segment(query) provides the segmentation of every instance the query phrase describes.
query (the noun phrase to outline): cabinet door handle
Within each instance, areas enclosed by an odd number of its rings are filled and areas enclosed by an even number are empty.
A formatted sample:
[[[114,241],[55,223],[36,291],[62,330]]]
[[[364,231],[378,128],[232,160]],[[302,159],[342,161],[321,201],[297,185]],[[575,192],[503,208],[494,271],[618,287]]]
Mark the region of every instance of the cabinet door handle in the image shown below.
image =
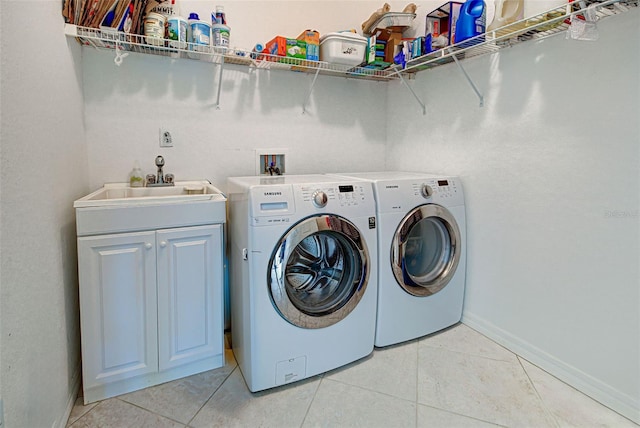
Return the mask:
[[[161,247],[163,248],[167,246],[167,242],[165,241],[161,241],[160,244]]]
[[[145,246],[146,249],[149,250],[153,247],[151,243],[146,243]]]

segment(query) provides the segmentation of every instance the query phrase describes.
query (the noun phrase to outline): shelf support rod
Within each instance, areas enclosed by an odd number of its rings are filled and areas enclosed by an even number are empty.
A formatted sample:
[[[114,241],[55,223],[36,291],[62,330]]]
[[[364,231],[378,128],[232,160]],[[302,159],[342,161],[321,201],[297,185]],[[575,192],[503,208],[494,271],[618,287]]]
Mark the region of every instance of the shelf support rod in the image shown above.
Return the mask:
[[[453,53],[452,57],[464,75],[468,82],[471,87],[476,94],[479,100],[479,107],[483,107],[484,105],[484,98],[482,94],[481,94],[468,74],[462,65],[457,58],[458,57],[454,54]]]
[[[417,102],[418,102],[422,109],[422,114],[426,116],[426,107],[424,103],[422,102],[413,89],[407,82],[404,78],[401,72],[396,68],[395,72],[401,80],[403,84],[407,87]]]
[[[306,114],[306,106],[309,100],[316,82],[320,69],[319,67],[318,67],[314,76],[311,86],[305,99],[302,106],[302,114]]]
[[[220,98],[221,94],[222,78],[224,66],[225,64],[224,55],[221,55],[220,72],[219,71],[218,83],[218,87],[216,103],[216,109],[220,111]]]

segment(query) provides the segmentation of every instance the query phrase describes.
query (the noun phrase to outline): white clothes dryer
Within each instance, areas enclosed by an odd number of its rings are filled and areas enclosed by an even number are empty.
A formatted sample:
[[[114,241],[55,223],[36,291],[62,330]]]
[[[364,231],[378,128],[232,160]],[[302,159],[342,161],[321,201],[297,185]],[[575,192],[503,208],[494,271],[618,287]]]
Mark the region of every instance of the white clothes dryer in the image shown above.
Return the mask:
[[[232,349],[249,389],[254,392],[293,382],[328,371],[369,355],[374,347],[377,294],[377,240],[374,197],[371,183],[359,180],[320,175],[232,177],[228,179],[229,243]]]
[[[460,321],[462,314],[466,274],[466,238],[465,207],[463,189],[459,178],[416,173],[391,171],[384,172],[340,174],[349,177],[367,180],[373,183],[377,207],[378,227],[378,305],[375,346],[382,347],[421,337],[453,325]]]

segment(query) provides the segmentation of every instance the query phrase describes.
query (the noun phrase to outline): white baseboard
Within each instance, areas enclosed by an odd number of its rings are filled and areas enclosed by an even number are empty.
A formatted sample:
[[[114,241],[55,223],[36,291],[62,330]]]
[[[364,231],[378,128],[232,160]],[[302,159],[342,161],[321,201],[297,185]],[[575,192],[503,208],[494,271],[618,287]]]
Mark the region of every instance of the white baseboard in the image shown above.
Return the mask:
[[[588,396],[640,425],[640,404],[632,397],[619,391],[607,384],[572,366],[537,347],[515,336],[480,317],[465,311],[462,318],[462,323],[479,332],[566,383]]]
[[[62,428],[66,426],[68,420],[77,398],[80,390],[81,382],[81,366],[79,363],[70,382],[71,386],[70,393],[65,411],[61,418],[54,423],[53,428],[59,427]]]

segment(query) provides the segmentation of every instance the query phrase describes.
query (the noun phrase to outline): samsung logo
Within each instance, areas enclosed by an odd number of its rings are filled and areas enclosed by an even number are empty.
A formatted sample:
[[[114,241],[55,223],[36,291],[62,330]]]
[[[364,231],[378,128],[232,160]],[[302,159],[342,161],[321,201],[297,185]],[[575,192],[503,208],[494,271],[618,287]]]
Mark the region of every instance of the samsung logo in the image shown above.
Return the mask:
[[[400,187],[397,185],[388,185],[386,186],[385,187],[385,188],[390,189],[396,189]]]
[[[264,192],[264,196],[281,196],[282,194],[282,192]]]

